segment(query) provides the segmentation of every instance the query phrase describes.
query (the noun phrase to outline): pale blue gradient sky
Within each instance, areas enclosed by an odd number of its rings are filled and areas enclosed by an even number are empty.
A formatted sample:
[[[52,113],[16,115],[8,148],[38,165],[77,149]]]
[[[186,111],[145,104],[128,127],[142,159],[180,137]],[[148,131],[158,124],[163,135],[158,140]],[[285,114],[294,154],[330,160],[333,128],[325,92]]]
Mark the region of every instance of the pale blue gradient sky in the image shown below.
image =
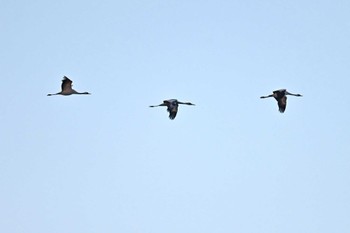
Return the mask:
[[[135,0],[121,1],[14,1],[2,0],[0,6],[1,55],[0,60],[2,88],[0,103],[0,232],[13,233],[98,233],[102,232],[145,233],[271,233],[350,232],[350,125],[349,69],[350,55],[350,2],[345,0],[295,1],[224,1],[220,0],[194,1]],[[259,100],[259,96],[266,95],[279,88],[303,94],[304,98],[290,97],[285,114],[278,113],[276,101],[272,99]],[[58,92],[63,75],[70,76],[77,91],[90,91],[92,96],[47,97],[46,93]],[[168,98],[194,102],[196,106],[180,106],[177,119],[170,121],[165,108],[147,108]]]

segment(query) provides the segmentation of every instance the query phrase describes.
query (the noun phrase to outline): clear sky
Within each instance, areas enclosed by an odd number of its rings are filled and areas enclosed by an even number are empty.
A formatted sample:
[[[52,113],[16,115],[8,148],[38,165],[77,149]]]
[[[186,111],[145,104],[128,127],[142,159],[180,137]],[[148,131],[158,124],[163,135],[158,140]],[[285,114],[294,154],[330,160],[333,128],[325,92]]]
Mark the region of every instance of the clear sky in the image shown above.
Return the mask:
[[[1,83],[0,114],[0,230],[7,233],[225,233],[309,233],[350,232],[350,99],[348,92],[350,81],[350,1],[346,0],[226,0],[135,0],[85,1],[79,0],[45,1],[0,0]],[[302,98],[289,96],[286,113],[280,114],[275,99],[260,99],[260,95],[267,95],[280,88],[287,88],[290,92],[303,94]],[[165,108],[148,108],[170,98],[193,102],[197,106],[180,106],[176,120],[170,121]],[[72,79],[75,90],[92,92],[91,96],[45,96],[59,91],[64,74]]]

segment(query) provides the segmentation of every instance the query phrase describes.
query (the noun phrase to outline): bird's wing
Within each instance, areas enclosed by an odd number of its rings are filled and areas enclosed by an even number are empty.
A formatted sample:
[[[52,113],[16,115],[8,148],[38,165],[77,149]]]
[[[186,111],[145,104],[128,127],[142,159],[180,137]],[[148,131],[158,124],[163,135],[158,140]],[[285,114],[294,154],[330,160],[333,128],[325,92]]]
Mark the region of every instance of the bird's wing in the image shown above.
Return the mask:
[[[301,97],[303,96],[300,94],[294,94],[287,91],[286,92],[285,91],[286,95],[289,95]]]
[[[262,98],[266,98],[273,97],[272,93],[271,95],[263,96],[259,97]]]
[[[72,88],[72,81],[68,78],[65,76],[64,75],[64,80],[63,78],[61,87],[62,91],[67,90],[73,89]]]
[[[282,98],[278,100],[279,111],[282,113],[285,111],[287,103],[287,97],[286,96],[282,97]]]
[[[191,105],[196,105],[190,102],[183,102],[177,101],[178,104]]]
[[[168,103],[167,105],[164,101],[162,104],[156,105],[151,105],[148,107],[155,107],[164,106],[168,106]]]

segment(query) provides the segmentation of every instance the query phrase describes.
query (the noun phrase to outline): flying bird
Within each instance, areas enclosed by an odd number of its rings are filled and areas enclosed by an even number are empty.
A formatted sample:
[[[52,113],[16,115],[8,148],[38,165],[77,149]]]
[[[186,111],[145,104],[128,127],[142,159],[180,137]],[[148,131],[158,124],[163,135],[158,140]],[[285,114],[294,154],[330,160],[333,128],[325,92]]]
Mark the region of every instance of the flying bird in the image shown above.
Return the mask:
[[[74,94],[91,94],[88,92],[78,92],[73,89],[72,88],[72,82],[68,77],[64,76],[62,82],[61,87],[61,91],[57,93],[53,94],[49,94],[46,96],[58,95],[62,95],[66,96]]]
[[[303,96],[300,94],[294,94],[290,93],[285,89],[279,89],[281,90],[277,90],[273,91],[273,94],[266,96],[262,96],[259,98],[265,98],[274,97],[278,103],[279,110],[282,114],[285,111],[287,102],[287,96],[285,95],[289,95],[301,97]]]
[[[179,104],[192,105],[196,105],[189,102],[181,102],[175,99],[171,99],[167,100],[164,100],[162,104],[156,105],[152,105],[148,107],[153,107],[166,106],[169,113],[169,118],[172,120],[174,120],[178,111],[178,108]]]

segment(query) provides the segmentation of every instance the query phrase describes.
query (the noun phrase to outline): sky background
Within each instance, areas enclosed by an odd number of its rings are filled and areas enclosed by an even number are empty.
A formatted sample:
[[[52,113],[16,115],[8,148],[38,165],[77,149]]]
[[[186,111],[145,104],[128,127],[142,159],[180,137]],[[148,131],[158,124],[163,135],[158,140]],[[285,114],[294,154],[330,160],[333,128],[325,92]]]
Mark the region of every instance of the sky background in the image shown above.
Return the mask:
[[[350,232],[350,117],[348,88],[350,84],[350,2],[346,0],[244,0],[159,0],[37,1],[0,0],[1,87],[0,110],[0,232],[13,233],[113,233],[233,233],[307,233]],[[275,99],[258,99],[262,95],[267,95],[280,88],[287,88],[290,92],[303,94],[302,98],[289,96],[286,112],[280,115]],[[180,106],[176,120],[170,121],[165,108],[148,108],[170,98],[193,102],[197,106]],[[64,75],[72,79],[75,90],[92,92],[91,96],[45,96],[58,92]]]

